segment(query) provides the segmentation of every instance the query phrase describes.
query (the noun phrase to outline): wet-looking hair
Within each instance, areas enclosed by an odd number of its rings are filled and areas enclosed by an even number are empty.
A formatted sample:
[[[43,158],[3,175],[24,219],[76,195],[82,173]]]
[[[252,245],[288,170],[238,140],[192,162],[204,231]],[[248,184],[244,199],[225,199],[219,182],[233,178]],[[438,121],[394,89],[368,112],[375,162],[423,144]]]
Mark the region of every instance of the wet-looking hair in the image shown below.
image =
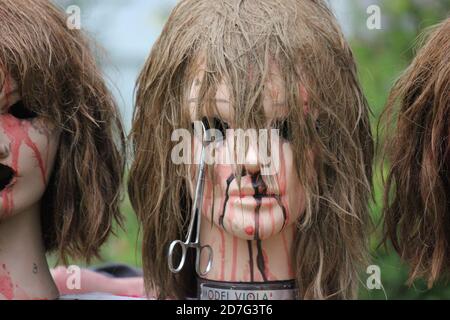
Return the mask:
[[[80,30],[70,30],[66,25],[66,14],[47,0],[0,0],[0,54],[1,86],[6,85],[8,74],[16,81],[24,104],[38,115],[52,121],[60,130],[60,140],[53,171],[41,203],[42,230],[45,246],[48,251],[56,250],[60,259],[65,261],[68,256],[75,258],[89,258],[98,255],[99,248],[109,234],[114,220],[120,221],[119,203],[121,196],[121,187],[124,168],[124,134],[118,110],[111,94],[107,88],[91,51],[90,43]]]
[[[358,284],[358,272],[366,260],[369,218],[368,203],[371,192],[373,144],[369,122],[369,109],[357,79],[357,72],[352,53],[334,17],[323,0],[274,0],[185,0],[179,2],[171,14],[138,79],[131,139],[135,158],[130,172],[129,189],[130,199],[143,227],[143,262],[147,292],[157,292],[160,298],[168,296],[183,298],[195,287],[195,274],[188,271],[175,276],[169,272],[166,257],[169,243],[185,235],[190,209],[189,195],[186,191],[185,180],[188,175],[186,166],[174,165],[170,156],[175,142],[170,142],[173,129],[189,128],[191,121],[186,108],[189,92],[201,65],[205,66],[205,74],[200,86],[197,104],[199,112],[213,113],[216,106],[213,101],[219,84],[224,81],[230,92],[230,104],[235,110],[233,126],[237,128],[264,128],[266,124],[263,102],[265,84],[270,74],[271,65],[276,64],[284,81],[285,103],[289,111],[286,117],[290,130],[290,141],[294,155],[295,167],[306,194],[306,209],[298,223],[292,254],[296,281],[302,298],[355,298]],[[308,109],[312,112],[305,112],[305,103],[299,89],[303,86],[308,95]],[[315,156],[313,161],[309,155],[312,149]]]
[[[450,187],[449,183],[450,153],[450,116],[449,112],[450,102],[450,18],[434,28],[411,64],[397,81],[390,93],[381,123],[385,140],[384,157],[390,167],[385,183],[384,212],[384,230],[385,240],[390,240],[402,259],[410,265],[409,283],[420,277],[425,277],[430,288],[440,275],[447,272],[450,266]]]

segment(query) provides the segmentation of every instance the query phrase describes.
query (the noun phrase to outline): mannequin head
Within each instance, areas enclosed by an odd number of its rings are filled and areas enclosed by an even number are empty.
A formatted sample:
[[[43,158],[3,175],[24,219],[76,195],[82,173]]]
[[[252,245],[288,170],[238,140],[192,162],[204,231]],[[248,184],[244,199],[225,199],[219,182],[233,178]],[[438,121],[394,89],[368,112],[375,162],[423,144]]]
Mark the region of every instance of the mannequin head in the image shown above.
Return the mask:
[[[389,163],[390,169],[386,180],[384,212],[385,239],[390,239],[397,252],[411,267],[409,283],[420,277],[426,278],[430,288],[440,275],[448,271],[450,264],[450,230],[449,226],[450,212],[450,187],[449,180],[450,158],[450,117],[449,113],[450,99],[449,93],[450,85],[450,43],[448,36],[450,29],[450,18],[433,29],[411,64],[400,77],[390,92],[383,121],[386,126],[386,141],[385,156]]]
[[[116,106],[95,63],[87,41],[81,31],[67,29],[65,14],[49,1],[13,0],[0,0],[0,108],[0,182],[1,186],[0,211],[0,223],[34,206],[40,209],[43,236],[46,250],[56,250],[62,259],[69,255],[80,258],[88,258],[96,254],[109,233],[113,219],[119,218],[118,204],[124,163],[123,154],[124,137]]]
[[[163,298],[166,294],[183,298],[192,287],[192,269],[175,276],[170,273],[165,259],[153,259],[166,256],[168,244],[173,240],[184,238],[190,213],[195,166],[174,164],[170,156],[176,142],[171,141],[172,131],[181,128],[190,129],[193,121],[206,118],[210,127],[220,129],[279,129],[279,137],[269,142],[271,149],[279,151],[279,169],[271,175],[263,175],[255,141],[250,139],[243,149],[245,163],[215,164],[208,167],[203,207],[204,223],[212,224],[241,239],[269,239],[289,226],[295,226],[292,255],[294,272],[301,298],[347,298],[355,295],[358,268],[365,258],[369,200],[371,189],[371,168],[373,148],[368,118],[368,108],[356,77],[356,68],[351,52],[332,14],[323,1],[227,1],[187,0],[180,2],[172,13],[160,37],[155,44],[138,81],[136,107],[131,135],[135,157],[130,173],[129,189],[131,202],[142,223],[144,232],[143,259],[147,291],[157,290]],[[226,139],[218,143],[217,153],[237,153],[232,135],[226,134]],[[198,155],[198,136],[194,136],[193,156]],[[265,193],[258,208],[255,193]]]

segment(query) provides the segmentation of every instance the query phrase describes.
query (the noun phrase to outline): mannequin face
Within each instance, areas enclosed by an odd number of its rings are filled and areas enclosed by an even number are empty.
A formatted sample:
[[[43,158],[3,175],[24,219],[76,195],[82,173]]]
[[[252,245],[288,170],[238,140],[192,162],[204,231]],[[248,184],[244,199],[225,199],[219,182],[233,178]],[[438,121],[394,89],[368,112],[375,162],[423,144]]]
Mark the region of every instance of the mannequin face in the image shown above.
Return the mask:
[[[23,211],[38,203],[42,197],[46,188],[54,162],[59,141],[59,132],[51,122],[38,116],[23,104],[16,82],[7,76],[0,94],[0,214],[0,220],[4,219]]]
[[[212,169],[214,180],[207,175],[205,184],[204,197],[202,212],[208,222],[212,222],[218,227],[241,239],[250,240],[262,240],[270,238],[296,222],[305,209],[305,197],[304,190],[299,180],[289,139],[289,133],[280,131],[280,136],[271,141],[272,148],[277,148],[279,155],[276,173],[269,176],[261,174],[261,162],[258,156],[258,148],[257,139],[251,139],[245,155],[245,161],[240,186],[235,176],[236,172],[235,165],[229,164],[215,164]],[[273,65],[264,96],[264,111],[268,123],[282,122],[286,117],[288,110],[285,101],[282,78],[277,67]],[[233,125],[234,109],[229,102],[229,91],[225,84],[221,84],[216,94],[217,109],[213,117],[224,123],[231,129],[238,129]],[[195,114],[195,104],[203,75],[201,70],[192,87],[189,98],[189,111],[192,122],[203,117]],[[225,139],[216,146],[216,152],[229,154],[235,151],[233,132],[224,133]],[[194,156],[198,157],[201,150],[200,137],[195,136],[194,141]],[[192,197],[195,182],[195,172],[189,182]]]

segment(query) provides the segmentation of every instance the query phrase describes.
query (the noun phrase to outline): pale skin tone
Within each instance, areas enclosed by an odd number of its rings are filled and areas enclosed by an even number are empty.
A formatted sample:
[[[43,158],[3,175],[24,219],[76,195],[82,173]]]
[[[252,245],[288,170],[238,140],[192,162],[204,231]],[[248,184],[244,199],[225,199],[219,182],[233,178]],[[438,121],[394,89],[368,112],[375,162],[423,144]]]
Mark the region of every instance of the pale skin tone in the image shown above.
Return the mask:
[[[50,272],[46,257],[41,228],[40,216],[45,213],[40,210],[41,199],[45,191],[54,164],[60,133],[49,121],[26,112],[16,82],[8,76],[0,96],[0,185],[3,179],[8,182],[0,192],[0,300],[56,299],[61,294],[79,294],[91,292],[105,292],[121,296],[144,297],[143,278],[113,279],[88,270],[82,270],[80,290],[70,290],[66,284],[70,275],[63,266]],[[5,179],[9,170],[14,173],[12,179]]]
[[[292,150],[288,140],[283,137],[274,141],[272,146],[280,150],[280,164],[278,172],[270,177],[276,183],[270,183],[269,177],[261,175],[261,168],[256,141],[251,141],[246,153],[240,192],[235,177],[235,165],[216,164],[213,169],[214,185],[210,178],[206,177],[204,202],[202,208],[201,245],[211,245],[214,253],[212,269],[204,278],[217,281],[234,282],[263,282],[295,279],[291,252],[296,226],[296,222],[305,209],[304,191],[296,173]],[[282,81],[278,68],[274,65],[266,85],[264,96],[264,110],[267,121],[282,121],[287,112]],[[234,110],[230,103],[228,88],[223,82],[218,88],[216,96],[217,111],[214,117],[226,123],[233,129]],[[204,71],[200,68],[197,78],[192,87],[189,98],[189,112],[192,121],[200,119],[194,108]],[[217,152],[230,152],[234,151],[233,138],[228,137],[218,145]],[[195,137],[195,154],[200,152],[199,137]],[[201,263],[203,271],[206,266],[206,259],[202,256]],[[194,181],[189,181],[192,196]],[[301,94],[305,96],[304,90],[299,89]]]
[[[59,295],[48,268],[40,224],[40,202],[46,188],[53,166],[59,139],[59,133],[50,122],[30,112],[23,104],[16,82],[11,78],[7,76],[0,94],[0,167],[2,186],[0,193],[0,299],[12,300],[17,299],[56,299]]]

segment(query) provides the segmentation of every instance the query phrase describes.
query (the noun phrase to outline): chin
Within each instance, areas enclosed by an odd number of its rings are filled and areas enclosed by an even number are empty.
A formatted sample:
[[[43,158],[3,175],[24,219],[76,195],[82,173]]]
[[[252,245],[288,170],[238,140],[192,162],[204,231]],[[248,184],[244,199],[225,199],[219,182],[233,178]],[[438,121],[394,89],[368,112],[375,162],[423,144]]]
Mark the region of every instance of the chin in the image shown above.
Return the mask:
[[[286,228],[283,217],[279,214],[274,214],[271,216],[265,212],[260,215],[260,219],[257,231],[255,221],[256,216],[254,211],[241,210],[235,212],[233,217],[224,220],[224,226],[222,227],[219,223],[215,223],[217,227],[223,229],[228,233],[240,239],[252,241],[257,240],[267,240],[281,233]]]

